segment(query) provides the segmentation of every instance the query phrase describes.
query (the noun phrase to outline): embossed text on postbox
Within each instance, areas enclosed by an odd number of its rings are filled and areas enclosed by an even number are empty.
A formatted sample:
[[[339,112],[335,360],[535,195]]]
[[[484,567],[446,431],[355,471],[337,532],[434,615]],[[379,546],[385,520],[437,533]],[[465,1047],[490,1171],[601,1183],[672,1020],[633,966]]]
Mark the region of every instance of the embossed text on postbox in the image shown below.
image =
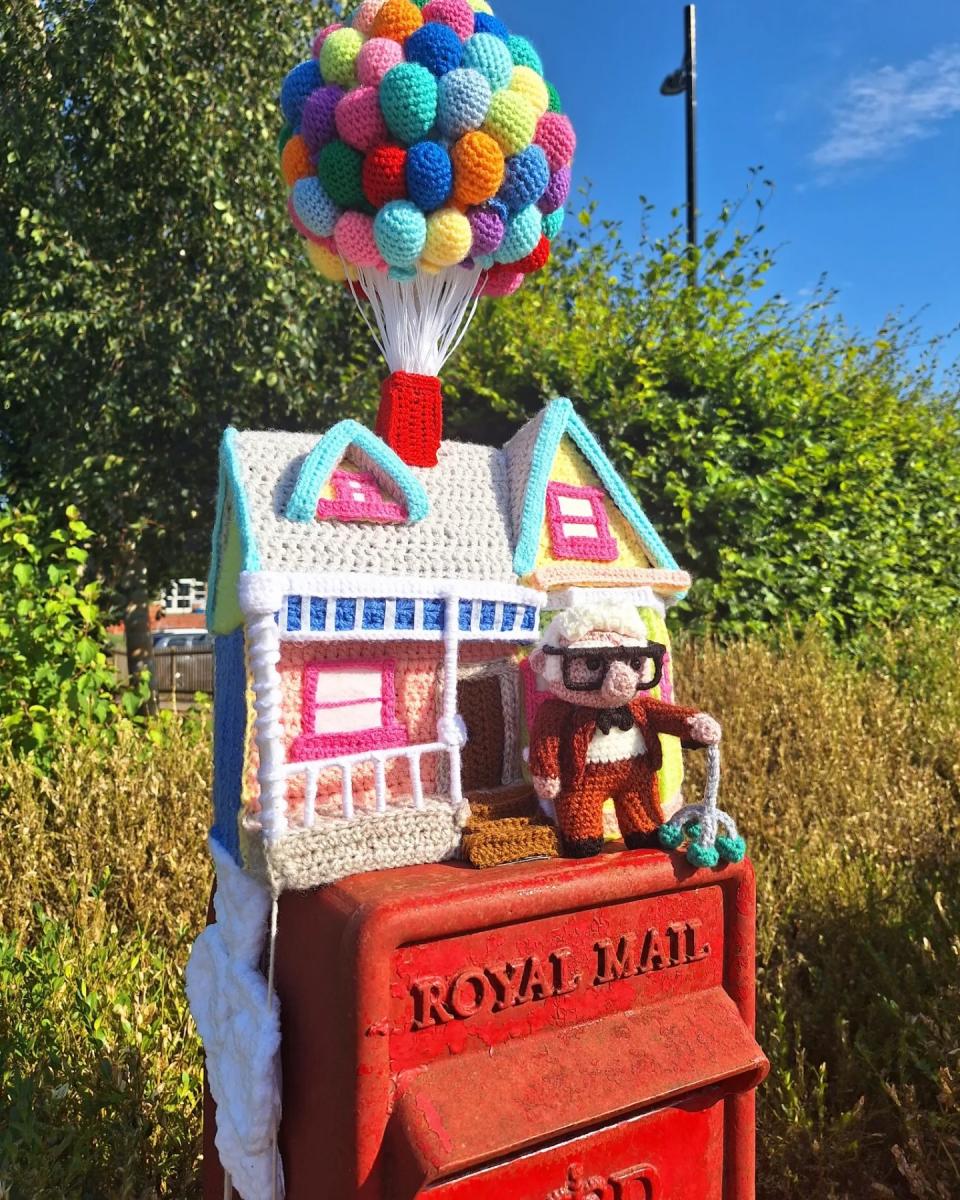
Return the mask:
[[[552,1026],[574,1025],[716,986],[723,980],[723,900],[720,887],[708,887],[557,915],[400,948],[395,952],[391,977],[391,1057],[394,1069],[405,1069],[454,1051],[484,1048]]]

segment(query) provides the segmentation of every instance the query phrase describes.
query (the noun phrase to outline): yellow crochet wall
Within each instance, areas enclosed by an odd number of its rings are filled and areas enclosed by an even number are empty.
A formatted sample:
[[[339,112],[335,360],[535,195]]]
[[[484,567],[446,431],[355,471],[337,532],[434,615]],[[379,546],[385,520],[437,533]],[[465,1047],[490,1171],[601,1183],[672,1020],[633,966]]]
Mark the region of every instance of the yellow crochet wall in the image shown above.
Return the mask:
[[[571,439],[565,437],[561,442],[549,477],[551,482],[558,482],[576,486],[591,486],[599,489],[605,495],[605,509],[611,532],[619,547],[620,553],[616,563],[618,567],[649,569],[652,565],[638,536],[610,498],[598,477],[576,448]],[[570,560],[555,559],[552,552],[548,524],[546,520],[541,531],[536,567],[564,564],[569,565]]]
[[[230,633],[242,623],[243,618],[238,599],[237,584],[242,568],[243,557],[241,535],[236,521],[231,511],[227,521],[226,533],[222,537],[220,563],[212,611],[208,617],[208,628],[215,634]]]
[[[681,806],[681,793],[684,775],[682,751],[679,739],[662,734],[660,738],[663,756],[663,765],[658,775],[660,794],[665,816],[669,819]],[[650,640],[666,645],[672,654],[669,633],[663,616],[655,610],[644,608],[639,611],[646,626]],[[652,693],[659,699],[675,700],[674,696],[664,696],[662,686]]]

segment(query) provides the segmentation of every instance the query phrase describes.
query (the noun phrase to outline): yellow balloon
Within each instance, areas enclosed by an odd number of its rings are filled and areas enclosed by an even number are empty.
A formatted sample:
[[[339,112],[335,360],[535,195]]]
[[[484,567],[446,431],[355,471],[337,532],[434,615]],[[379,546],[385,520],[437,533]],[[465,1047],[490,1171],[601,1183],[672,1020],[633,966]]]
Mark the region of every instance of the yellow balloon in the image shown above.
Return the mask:
[[[461,262],[469,255],[473,239],[473,232],[469,221],[465,214],[454,208],[445,208],[431,214],[427,219],[427,236],[422,256],[425,261],[440,267],[452,266]]]
[[[550,99],[546,83],[536,71],[529,67],[521,65],[514,68],[508,90],[521,95],[535,111],[538,118],[548,111]]]
[[[330,251],[327,247],[311,241],[306,241],[306,248],[307,257],[316,271],[326,279],[332,282],[343,282],[346,278],[346,273],[339,256]]]

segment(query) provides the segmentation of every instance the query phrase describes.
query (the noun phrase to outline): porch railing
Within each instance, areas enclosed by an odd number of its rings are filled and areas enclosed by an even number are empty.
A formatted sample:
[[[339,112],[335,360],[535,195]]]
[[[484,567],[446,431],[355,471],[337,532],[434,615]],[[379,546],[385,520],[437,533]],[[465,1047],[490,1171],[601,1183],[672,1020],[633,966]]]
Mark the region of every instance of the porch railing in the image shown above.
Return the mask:
[[[415,811],[424,811],[424,801],[421,764],[422,756],[437,753],[451,753],[456,750],[443,742],[363,752],[331,759],[308,762],[293,762],[283,766],[283,775],[288,780],[302,776],[305,784],[303,815],[303,828],[312,828],[316,822],[316,811],[320,777],[323,773],[335,769],[340,770],[340,787],[343,817],[351,821],[356,815],[352,772],[354,767],[369,763],[373,765],[376,812],[381,815],[387,811],[387,793],[386,770],[389,763],[404,760],[409,769],[412,805]]]

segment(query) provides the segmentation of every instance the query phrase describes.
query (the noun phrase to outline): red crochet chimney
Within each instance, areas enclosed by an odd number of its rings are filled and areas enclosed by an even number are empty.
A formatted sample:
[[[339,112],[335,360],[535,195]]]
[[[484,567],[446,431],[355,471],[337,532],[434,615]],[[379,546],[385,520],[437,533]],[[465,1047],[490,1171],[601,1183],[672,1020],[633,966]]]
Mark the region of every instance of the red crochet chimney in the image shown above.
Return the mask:
[[[429,468],[437,465],[442,433],[442,394],[441,383],[438,377],[395,371],[381,384],[381,401],[376,424],[376,432],[398,455],[408,466]]]

